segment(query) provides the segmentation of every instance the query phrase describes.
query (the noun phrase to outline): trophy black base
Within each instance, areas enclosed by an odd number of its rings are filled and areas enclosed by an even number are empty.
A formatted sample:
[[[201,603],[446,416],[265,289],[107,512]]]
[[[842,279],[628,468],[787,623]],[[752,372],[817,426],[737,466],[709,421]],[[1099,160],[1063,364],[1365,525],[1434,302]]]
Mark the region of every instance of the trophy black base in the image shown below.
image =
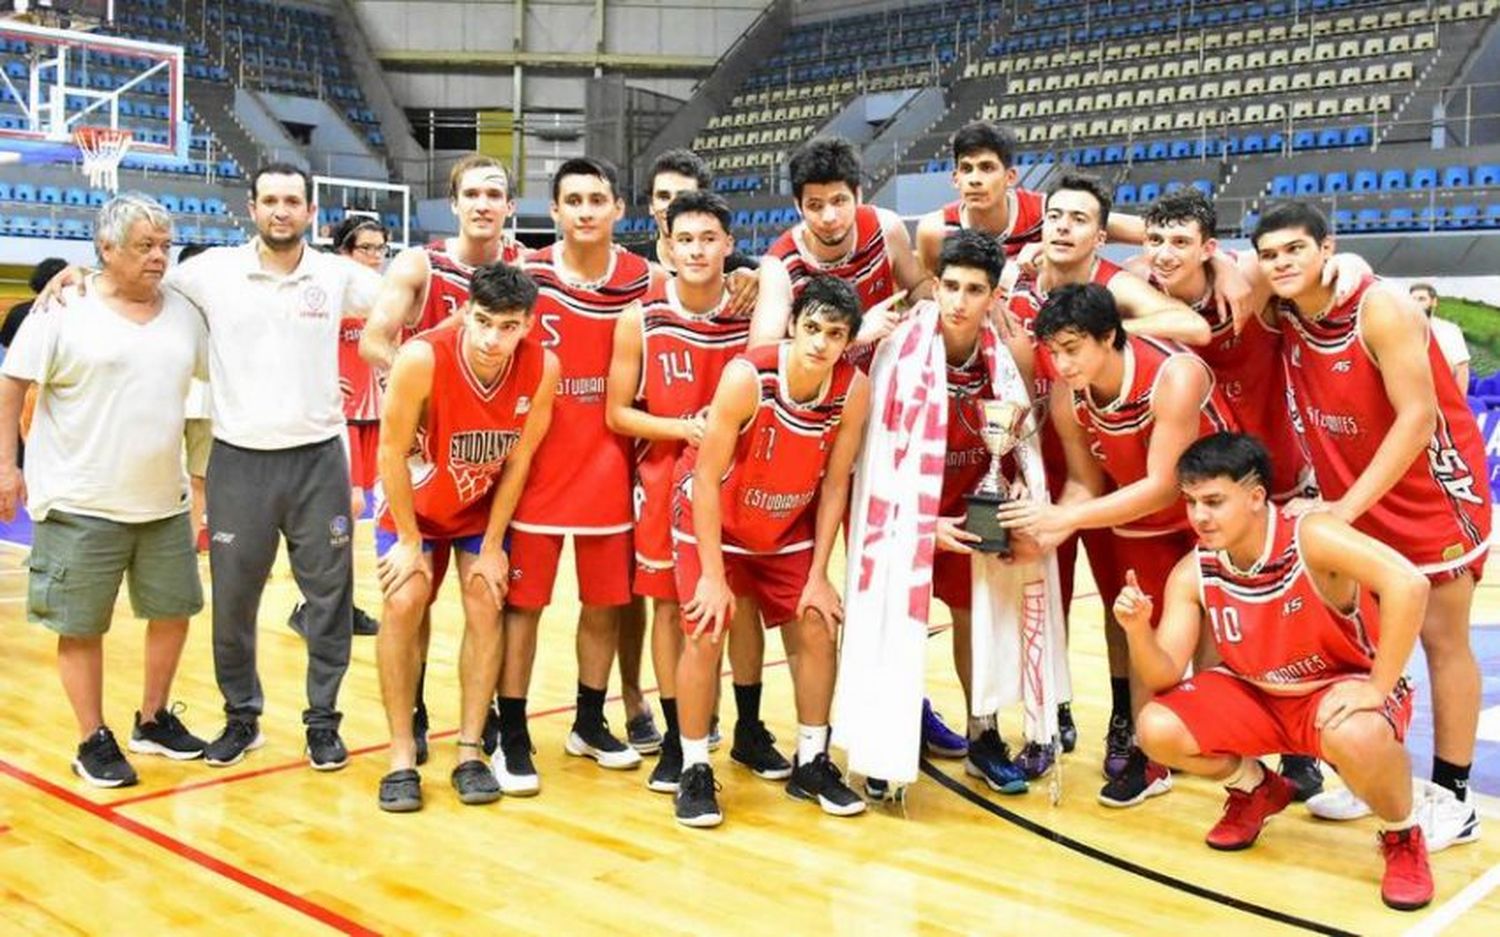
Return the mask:
[[[1011,554],[1010,531],[1002,526],[996,515],[998,507],[1009,499],[1000,493],[972,492],[966,496],[967,506],[965,530],[982,538],[978,543],[970,542],[970,547],[979,552],[1001,555]]]

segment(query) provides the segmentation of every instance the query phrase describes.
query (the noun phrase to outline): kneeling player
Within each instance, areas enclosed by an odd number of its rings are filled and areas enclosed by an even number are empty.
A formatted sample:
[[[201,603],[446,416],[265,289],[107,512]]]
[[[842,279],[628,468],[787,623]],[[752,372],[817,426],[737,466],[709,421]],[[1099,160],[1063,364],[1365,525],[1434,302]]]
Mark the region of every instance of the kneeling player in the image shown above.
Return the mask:
[[[827,575],[827,564],[847,502],[852,467],[862,436],[869,398],[868,380],[841,356],[862,323],[859,299],[847,284],[830,276],[812,277],[792,307],[792,339],[752,350],[726,367],[710,408],[700,450],[689,450],[679,464],[673,508],[677,584],[688,638],[678,665],[677,682],[683,766],[674,808],[680,824],[712,827],[722,821],[708,755],[709,722],[720,665],[723,629],[733,620],[737,594],[755,599],[768,626],[784,625],[783,637],[791,664],[798,717],[797,757],[786,791],[793,797],[817,802],[830,815],[854,815],[866,809],[827,756],[829,713],[834,684],[841,603]]]
[[[1178,461],[1177,472],[1198,546],[1177,564],[1168,581],[1158,629],[1152,630],[1152,600],[1131,580],[1114,604],[1114,615],[1128,636],[1132,666],[1147,688],[1159,694],[1138,716],[1138,741],[1152,758],[1183,771],[1224,781],[1229,793],[1224,815],[1206,837],[1209,847],[1234,851],[1252,846],[1267,819],[1286,807],[1295,793],[1287,779],[1265,769],[1255,756],[1283,751],[1318,757],[1333,763],[1347,784],[1382,817],[1380,844],[1386,865],[1381,897],[1392,909],[1411,910],[1427,905],[1434,893],[1424,836],[1414,818],[1410,762],[1402,742],[1411,714],[1411,694],[1402,672],[1417,639],[1430,586],[1420,572],[1398,553],[1325,512],[1288,519],[1267,502],[1272,474],[1269,454],[1253,437],[1223,432],[1195,442]],[[1207,620],[1222,664],[1180,683]]]
[[[409,812],[422,806],[411,705],[421,661],[420,624],[433,587],[431,551],[440,546],[453,548],[463,589],[465,629],[460,659],[461,705],[458,764],[451,779],[463,803],[489,803],[501,797],[501,785],[481,760],[481,733],[501,662],[500,615],[510,568],[503,540],[535,451],[547,431],[560,367],[554,355],[527,339],[538,288],[521,270],[498,263],[475,270],[462,318],[421,334],[402,347],[391,373],[381,424],[380,475],[383,494],[375,537],[385,606],[377,643],[381,687],[391,733],[391,772],[380,781],[379,806],[386,811]]]

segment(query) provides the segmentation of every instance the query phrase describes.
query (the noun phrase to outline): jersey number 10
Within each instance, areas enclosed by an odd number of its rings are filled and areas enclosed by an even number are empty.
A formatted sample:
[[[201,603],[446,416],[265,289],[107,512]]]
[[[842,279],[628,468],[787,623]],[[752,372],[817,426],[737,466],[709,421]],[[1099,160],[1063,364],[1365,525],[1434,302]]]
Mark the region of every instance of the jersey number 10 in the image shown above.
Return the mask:
[[[1211,622],[1216,642],[1221,643],[1240,643],[1243,636],[1238,611],[1235,607],[1210,608]]]

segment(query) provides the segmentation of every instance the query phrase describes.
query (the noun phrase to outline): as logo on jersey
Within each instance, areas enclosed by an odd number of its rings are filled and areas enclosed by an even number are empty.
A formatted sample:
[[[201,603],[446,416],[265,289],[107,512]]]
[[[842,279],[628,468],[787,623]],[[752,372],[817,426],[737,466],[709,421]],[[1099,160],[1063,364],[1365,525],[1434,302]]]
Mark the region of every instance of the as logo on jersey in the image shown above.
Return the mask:
[[[1352,361],[1349,359],[1338,359],[1332,365],[1331,370],[1335,373],[1349,373],[1352,369]]]

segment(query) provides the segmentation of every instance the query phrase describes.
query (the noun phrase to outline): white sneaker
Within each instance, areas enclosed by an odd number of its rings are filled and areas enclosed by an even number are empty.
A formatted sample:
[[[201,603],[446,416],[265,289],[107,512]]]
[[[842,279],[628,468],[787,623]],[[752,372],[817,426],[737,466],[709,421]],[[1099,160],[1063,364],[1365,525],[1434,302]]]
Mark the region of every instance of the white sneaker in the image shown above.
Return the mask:
[[[503,747],[498,745],[491,759],[491,770],[504,796],[536,796],[540,789],[539,775],[531,764],[517,766],[517,773],[512,773],[508,768]]]
[[[1306,801],[1306,806],[1313,815],[1321,819],[1333,821],[1347,821],[1360,819],[1372,814],[1371,808],[1345,787],[1315,795]]]
[[[1450,791],[1440,786],[1424,782],[1415,807],[1417,821],[1423,829],[1429,853],[1435,853],[1453,845],[1469,843],[1479,840],[1480,835],[1478,816],[1474,806],[1465,801],[1461,801]]]

